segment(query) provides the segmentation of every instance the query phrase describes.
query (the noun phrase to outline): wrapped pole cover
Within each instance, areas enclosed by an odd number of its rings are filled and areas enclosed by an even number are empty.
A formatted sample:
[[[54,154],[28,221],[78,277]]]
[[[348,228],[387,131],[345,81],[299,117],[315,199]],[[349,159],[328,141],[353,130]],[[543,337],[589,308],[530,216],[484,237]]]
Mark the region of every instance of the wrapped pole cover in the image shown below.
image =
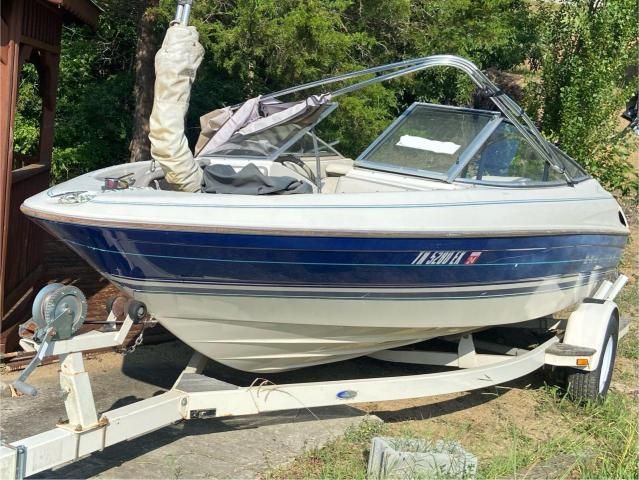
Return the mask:
[[[166,180],[181,190],[189,192],[201,191],[202,171],[194,159],[184,133],[185,125],[185,116],[188,109],[191,89],[197,70],[203,58],[204,50],[198,41],[198,33],[194,27],[176,24],[169,27],[162,45],[155,58],[155,67],[156,75],[153,108],[150,119],[150,129],[151,155],[161,166],[165,173]]]

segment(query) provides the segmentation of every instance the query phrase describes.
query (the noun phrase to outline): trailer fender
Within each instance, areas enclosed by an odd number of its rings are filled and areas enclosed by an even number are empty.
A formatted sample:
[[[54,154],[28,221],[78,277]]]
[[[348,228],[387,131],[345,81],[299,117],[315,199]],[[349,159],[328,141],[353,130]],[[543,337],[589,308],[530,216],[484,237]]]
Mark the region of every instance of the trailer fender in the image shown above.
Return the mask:
[[[587,371],[592,371],[597,368],[603,348],[605,338],[609,323],[612,321],[618,322],[618,308],[615,302],[607,300],[587,299],[571,314],[568,320],[563,341],[564,344],[581,347],[595,349],[594,353],[590,355],[588,365],[584,366],[578,366],[573,362],[571,366],[577,368]]]

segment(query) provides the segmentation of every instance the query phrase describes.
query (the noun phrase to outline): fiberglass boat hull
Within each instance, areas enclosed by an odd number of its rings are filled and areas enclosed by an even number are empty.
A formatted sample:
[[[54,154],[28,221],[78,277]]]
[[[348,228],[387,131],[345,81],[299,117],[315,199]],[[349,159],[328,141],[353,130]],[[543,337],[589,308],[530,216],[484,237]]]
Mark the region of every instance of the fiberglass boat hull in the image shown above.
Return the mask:
[[[591,294],[603,277],[615,269],[628,235],[626,221],[613,197],[591,179],[572,186],[514,189],[449,185],[359,169],[348,176],[385,183],[400,181],[424,189],[420,191],[339,194],[266,196],[192,194],[146,188],[101,191],[105,176],[120,176],[130,172],[141,178],[150,167],[147,161],[88,173],[25,200],[22,210],[87,260],[94,268],[128,294],[145,303],[153,316],[185,343],[209,357],[243,371],[272,372],[340,360],[443,335],[525,321],[557,312]],[[82,190],[91,193],[76,202],[67,202],[57,194]]]
[[[274,372],[336,361],[433,338],[491,326],[515,323],[555,313],[591,294],[603,277],[614,270],[626,242],[625,235],[577,234],[500,237],[433,238],[324,237],[232,234],[105,227],[39,220],[45,228],[64,241],[116,285],[145,304],[162,325],[199,352],[229,366],[245,371]]]

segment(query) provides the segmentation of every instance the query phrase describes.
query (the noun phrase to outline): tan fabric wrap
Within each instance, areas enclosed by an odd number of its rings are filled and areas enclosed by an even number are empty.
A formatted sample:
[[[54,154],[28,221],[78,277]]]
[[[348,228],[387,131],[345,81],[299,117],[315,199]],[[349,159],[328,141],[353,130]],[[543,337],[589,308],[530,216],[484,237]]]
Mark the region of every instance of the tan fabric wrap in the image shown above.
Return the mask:
[[[168,28],[161,48],[157,53],[155,59],[155,69],[156,75],[153,108],[150,119],[150,129],[151,155],[161,166],[165,173],[166,180],[175,185],[181,190],[190,192],[201,191],[202,171],[194,159],[184,134],[186,113],[188,109],[191,87],[194,81],[197,69],[203,58],[204,50],[198,41],[198,34],[195,28],[190,26],[175,25]]]

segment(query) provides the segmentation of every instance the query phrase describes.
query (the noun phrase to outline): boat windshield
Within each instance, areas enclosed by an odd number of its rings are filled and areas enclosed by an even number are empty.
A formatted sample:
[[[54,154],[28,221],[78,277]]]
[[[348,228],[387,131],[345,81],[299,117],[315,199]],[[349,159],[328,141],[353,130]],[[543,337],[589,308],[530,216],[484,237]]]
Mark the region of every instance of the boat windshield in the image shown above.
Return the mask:
[[[447,178],[449,173],[460,161],[464,153],[479,134],[497,115],[493,112],[435,105],[414,103],[357,159],[357,164],[378,169]]]
[[[564,186],[567,178],[557,170],[552,168],[548,161],[544,158],[524,139],[519,130],[509,122],[503,121],[464,165],[456,179],[463,182],[494,184],[502,186],[526,186],[559,184]],[[589,177],[574,161],[554,147],[552,147],[556,152],[558,161],[573,181],[579,181]]]
[[[498,184],[502,186],[529,186],[537,184],[566,184],[566,177],[551,165],[528,141],[517,128],[497,112],[421,103],[415,103],[408,108],[387,130],[364,151],[356,161],[357,166],[379,170],[433,178],[451,182],[455,180],[466,182]],[[562,165],[573,179],[587,176],[569,157],[562,155],[561,160]]]

